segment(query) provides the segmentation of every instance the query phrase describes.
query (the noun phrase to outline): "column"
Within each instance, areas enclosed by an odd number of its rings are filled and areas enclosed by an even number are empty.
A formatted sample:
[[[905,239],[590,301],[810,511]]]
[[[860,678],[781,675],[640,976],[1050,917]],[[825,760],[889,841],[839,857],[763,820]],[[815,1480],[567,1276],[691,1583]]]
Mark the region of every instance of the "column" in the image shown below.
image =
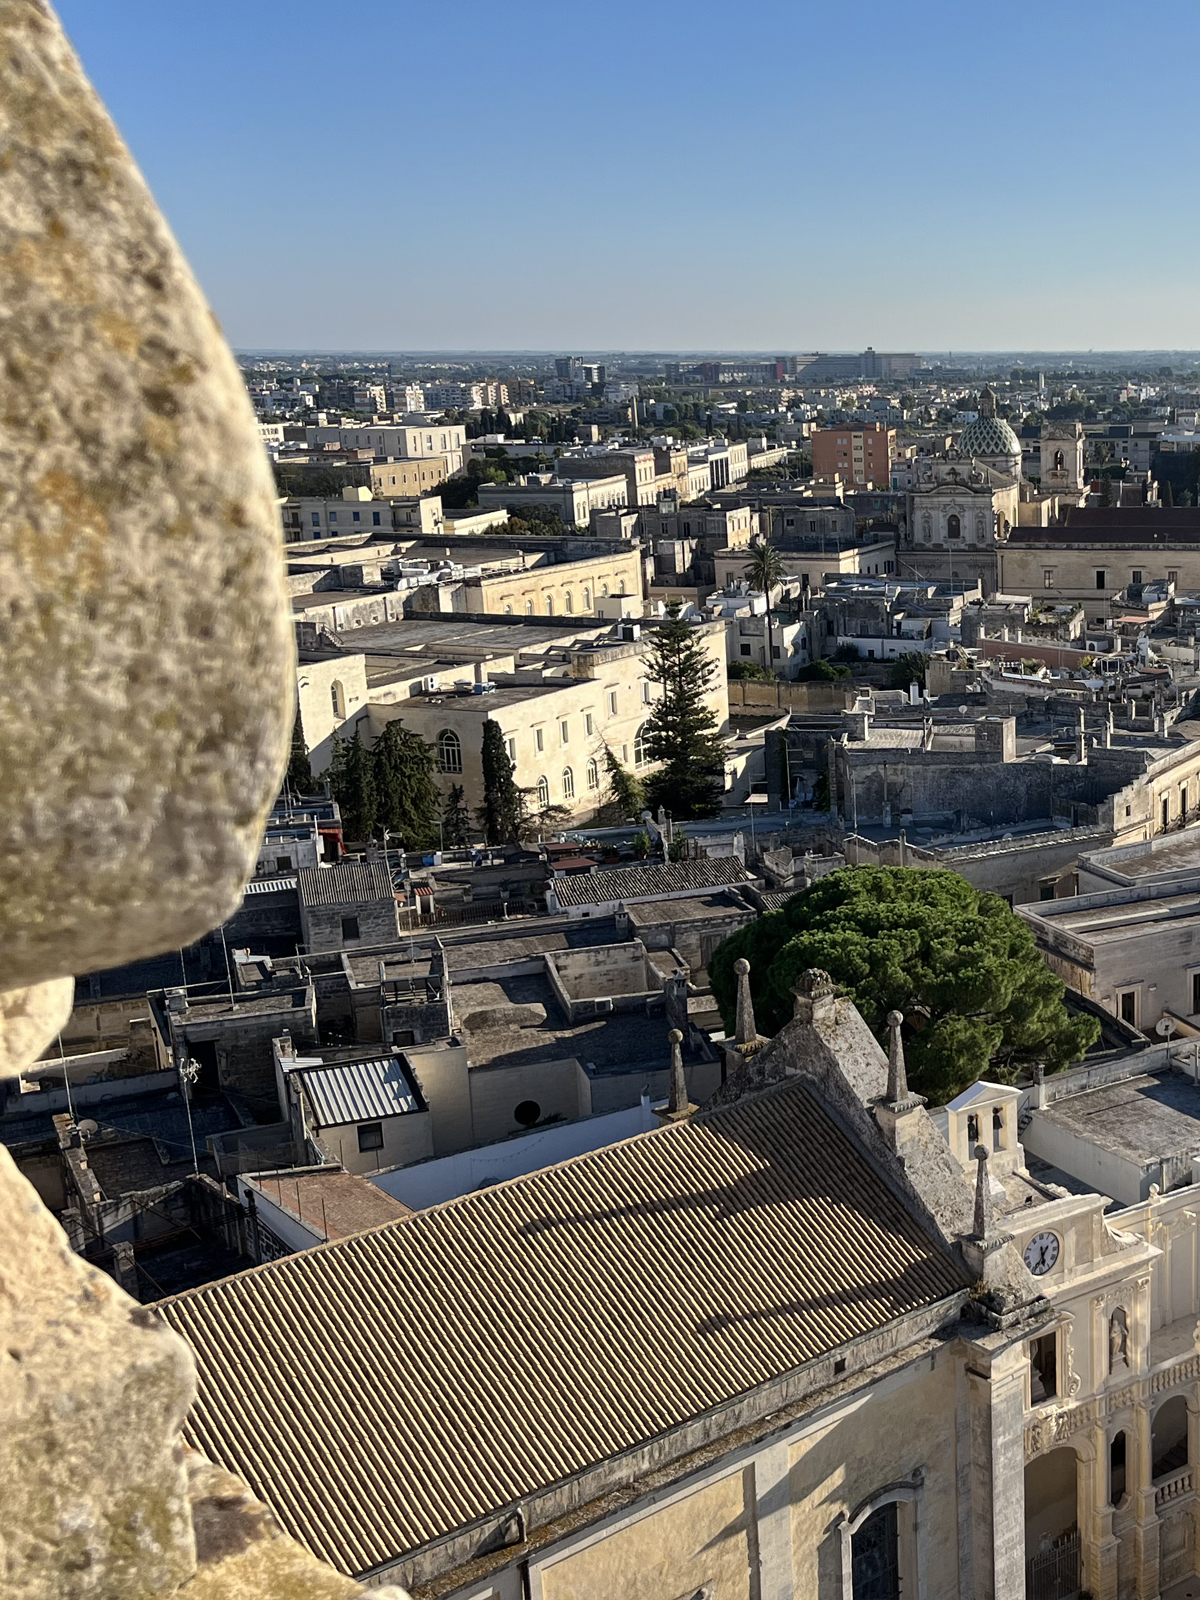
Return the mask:
[[[1088,1430],[1092,1447],[1089,1460],[1081,1457],[1077,1461],[1077,1487],[1083,1586],[1091,1592],[1095,1600],[1116,1600],[1119,1541],[1113,1533],[1113,1514],[1109,1499],[1109,1448],[1106,1423],[1103,1417]]]
[[[991,1339],[969,1344],[968,1380],[971,1410],[973,1600],[1025,1600],[1024,1432],[1027,1355],[1024,1341],[1008,1346]]]
[[[1127,1485],[1136,1522],[1131,1531],[1135,1566],[1134,1583],[1137,1600],[1155,1600],[1159,1593],[1159,1529],[1152,1478],[1151,1410],[1148,1402],[1140,1400],[1134,1409],[1132,1425],[1127,1436]]]
[[[790,1467],[790,1446],[785,1442],[779,1442],[755,1456],[754,1469],[759,1569],[759,1600],[794,1600],[794,1573],[791,1522]]]

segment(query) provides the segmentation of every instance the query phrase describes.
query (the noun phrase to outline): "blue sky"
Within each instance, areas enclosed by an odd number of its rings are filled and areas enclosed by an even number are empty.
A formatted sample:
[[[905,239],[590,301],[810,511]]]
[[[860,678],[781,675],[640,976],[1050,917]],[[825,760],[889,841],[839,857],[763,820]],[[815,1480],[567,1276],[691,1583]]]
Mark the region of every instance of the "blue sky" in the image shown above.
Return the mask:
[[[1200,215],[1194,123],[1200,8],[1188,0],[1138,7],[1101,0],[978,6],[934,0],[749,0],[647,0],[575,6],[531,0],[434,6],[362,0],[59,0],[65,26],[182,243],[232,342],[241,347],[349,349],[971,349],[1200,348]]]

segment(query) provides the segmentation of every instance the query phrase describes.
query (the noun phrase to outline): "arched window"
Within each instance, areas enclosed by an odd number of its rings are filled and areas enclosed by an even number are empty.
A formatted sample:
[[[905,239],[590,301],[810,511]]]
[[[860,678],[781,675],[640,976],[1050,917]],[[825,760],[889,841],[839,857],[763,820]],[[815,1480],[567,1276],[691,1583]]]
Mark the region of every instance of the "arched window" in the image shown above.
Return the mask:
[[[643,723],[638,728],[635,734],[634,745],[634,766],[642,766],[648,758],[646,746],[647,723]]]
[[[441,772],[449,774],[462,774],[462,751],[459,736],[452,730],[446,729],[439,733],[437,743],[439,767]]]
[[[599,772],[597,760],[593,758],[588,761],[586,769],[586,777],[587,787],[589,791],[596,791],[599,787]]]
[[[583,591],[583,607],[584,611],[590,611],[592,605],[591,592],[590,588],[585,587]]]
[[[947,519],[947,537],[951,539],[958,539],[961,535],[961,527],[960,518],[957,513],[950,513]]]
[[[534,611],[534,604],[532,600],[527,600],[525,604],[525,615],[533,615]]]
[[[550,805],[550,797],[548,781],[544,775],[538,778],[537,787],[537,796],[539,806],[544,809]]]
[[[602,583],[600,587],[600,594],[601,598],[607,598],[609,592],[607,583]]]
[[[504,608],[504,614],[509,615],[513,615],[513,607],[511,603],[505,603]]]
[[[575,788],[572,768],[568,767],[563,770],[562,777],[562,791],[564,800],[568,801],[573,800],[575,793]]]
[[[1060,449],[1054,452],[1053,465],[1053,470],[1060,473],[1064,470],[1065,462],[1064,452]]]
[[[1109,1333],[1109,1360],[1110,1374],[1122,1368],[1128,1368],[1128,1318],[1124,1307],[1117,1307],[1110,1318]]]
[[[573,597],[571,591],[565,591],[564,600],[565,613],[570,616],[573,612]]]
[[[618,594],[623,597],[626,593],[626,583],[625,579],[622,579],[619,585]]]
[[[548,615],[554,615],[554,601],[552,595],[546,595],[546,610]]]
[[[1164,1402],[1155,1413],[1152,1422],[1152,1477],[1156,1480],[1179,1471],[1188,1465],[1188,1425],[1187,1404],[1183,1395],[1176,1395]]]
[[[340,720],[344,720],[346,716],[346,701],[344,687],[340,681],[334,680],[330,686],[331,703],[334,716]]]

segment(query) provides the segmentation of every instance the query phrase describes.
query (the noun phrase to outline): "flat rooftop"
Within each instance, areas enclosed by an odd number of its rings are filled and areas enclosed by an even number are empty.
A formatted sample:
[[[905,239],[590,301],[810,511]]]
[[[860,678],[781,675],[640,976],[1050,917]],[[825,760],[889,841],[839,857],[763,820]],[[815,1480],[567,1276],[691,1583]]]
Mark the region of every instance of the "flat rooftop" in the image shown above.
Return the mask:
[[[499,615],[494,622],[440,616],[408,617],[353,630],[353,652],[380,653],[418,649],[445,652],[453,656],[457,649],[465,648],[471,658],[489,651],[509,657],[522,652],[566,647],[578,640],[592,640],[610,631],[613,622],[591,617],[563,620],[556,626],[532,619],[527,624]]]
[[[1036,1120],[1066,1129],[1092,1143],[1143,1165],[1200,1148],[1200,1087],[1182,1073],[1174,1070],[1142,1075],[1076,1095],[1070,1095],[1033,1114]]]
[[[1121,904],[1058,910],[1053,902],[1037,903],[1037,914],[1050,924],[1094,944],[1125,936],[1132,928],[1153,923],[1200,916],[1200,891],[1161,896],[1152,900],[1140,899]],[[1059,902],[1065,908],[1070,908],[1071,900]]]
[[[668,1026],[664,1012],[612,1013],[585,1019],[571,1026],[563,1020],[547,978],[537,975],[454,985],[455,1021],[464,1039],[472,1069],[533,1064],[575,1057],[589,1073],[659,1071],[669,1063]],[[530,1014],[513,1012],[510,1008],[540,1006],[546,1011],[542,1021],[520,1020]]]
[[[1115,851],[1097,852],[1093,858],[1097,866],[1135,883],[1156,877],[1200,873],[1200,829],[1190,829],[1175,836],[1169,835],[1137,854],[1129,855]]]

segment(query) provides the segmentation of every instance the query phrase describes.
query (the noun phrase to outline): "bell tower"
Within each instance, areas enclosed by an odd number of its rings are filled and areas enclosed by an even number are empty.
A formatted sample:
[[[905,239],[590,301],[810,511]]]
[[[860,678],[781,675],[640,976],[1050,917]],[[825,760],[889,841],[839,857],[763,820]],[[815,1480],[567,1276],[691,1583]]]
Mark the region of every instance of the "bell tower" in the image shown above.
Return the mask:
[[[1077,422],[1043,424],[1040,435],[1040,489],[1042,494],[1060,494],[1081,495],[1086,487],[1084,472],[1084,438],[1082,426]]]

